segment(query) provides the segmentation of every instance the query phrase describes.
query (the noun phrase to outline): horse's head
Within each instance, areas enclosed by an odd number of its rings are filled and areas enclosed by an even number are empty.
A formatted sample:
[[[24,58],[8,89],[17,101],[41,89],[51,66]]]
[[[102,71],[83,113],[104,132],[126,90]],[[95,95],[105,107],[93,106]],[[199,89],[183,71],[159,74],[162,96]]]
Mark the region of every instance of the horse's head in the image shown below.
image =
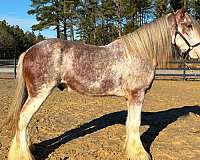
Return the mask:
[[[200,58],[200,25],[189,15],[188,14],[184,9],[181,9],[176,12],[172,14],[174,15],[173,22],[174,22],[172,26],[172,43],[176,45],[181,51],[182,56],[185,57],[188,55],[192,58]]]

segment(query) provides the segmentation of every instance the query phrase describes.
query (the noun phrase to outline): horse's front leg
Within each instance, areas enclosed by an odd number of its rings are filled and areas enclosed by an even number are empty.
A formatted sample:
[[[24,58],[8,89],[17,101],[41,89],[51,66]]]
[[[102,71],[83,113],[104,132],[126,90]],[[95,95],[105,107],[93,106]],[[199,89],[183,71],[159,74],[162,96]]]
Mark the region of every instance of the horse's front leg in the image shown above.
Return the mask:
[[[128,115],[126,123],[126,141],[125,145],[127,153],[128,158],[131,160],[149,160],[151,159],[149,155],[145,150],[140,139],[139,126],[140,128],[141,120],[141,111],[143,103],[144,98],[145,90],[138,90],[136,91],[128,91]]]

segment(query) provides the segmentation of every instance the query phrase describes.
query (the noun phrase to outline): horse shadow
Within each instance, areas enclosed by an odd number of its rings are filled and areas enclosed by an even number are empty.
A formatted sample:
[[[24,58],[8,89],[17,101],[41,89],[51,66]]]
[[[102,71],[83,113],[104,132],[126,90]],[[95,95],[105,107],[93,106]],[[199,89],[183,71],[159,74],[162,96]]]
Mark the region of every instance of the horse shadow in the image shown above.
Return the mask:
[[[61,145],[66,143],[74,139],[85,136],[86,135],[97,131],[112,125],[119,124],[125,125],[127,115],[127,111],[123,110],[124,111],[120,111],[107,114],[100,117],[82,125],[80,127],[67,131],[63,134],[57,137],[47,140],[41,142],[37,144],[34,144],[35,148],[33,154],[37,160],[43,160],[47,158],[50,153],[55,152],[53,151],[61,146]],[[141,135],[142,143],[143,141],[145,147],[148,152],[150,151],[150,147],[152,143],[161,131],[165,128],[170,124],[176,121],[179,117],[187,115],[191,112],[192,113],[199,114],[200,116],[200,106],[195,105],[197,106],[184,106],[180,108],[169,109],[167,110],[156,112],[142,112],[142,124],[140,125],[149,125],[149,128]]]

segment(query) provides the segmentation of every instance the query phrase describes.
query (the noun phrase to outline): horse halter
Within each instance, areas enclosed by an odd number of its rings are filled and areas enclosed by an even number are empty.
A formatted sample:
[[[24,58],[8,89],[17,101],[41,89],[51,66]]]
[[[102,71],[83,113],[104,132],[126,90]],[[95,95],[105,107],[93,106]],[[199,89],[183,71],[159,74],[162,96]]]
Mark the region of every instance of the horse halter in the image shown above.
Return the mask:
[[[182,33],[178,31],[178,26],[177,24],[176,29],[174,41],[175,46],[177,46],[176,43],[176,36],[179,35],[180,35],[180,36],[188,46],[189,48],[184,52],[182,52],[182,55],[178,54],[182,57],[183,57],[184,60],[187,56],[188,56],[190,51],[194,49],[196,47],[200,45],[200,42],[197,43],[193,45],[191,45],[188,41],[183,35]]]

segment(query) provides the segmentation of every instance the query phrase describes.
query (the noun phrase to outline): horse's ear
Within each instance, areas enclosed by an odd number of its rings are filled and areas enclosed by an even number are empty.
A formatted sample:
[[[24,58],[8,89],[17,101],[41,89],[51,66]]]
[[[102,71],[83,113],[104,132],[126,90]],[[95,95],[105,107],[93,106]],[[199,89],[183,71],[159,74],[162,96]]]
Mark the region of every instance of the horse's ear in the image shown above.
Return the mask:
[[[185,8],[182,8],[180,9],[175,12],[175,16],[177,23],[183,22],[185,18],[185,14],[186,12]]]

